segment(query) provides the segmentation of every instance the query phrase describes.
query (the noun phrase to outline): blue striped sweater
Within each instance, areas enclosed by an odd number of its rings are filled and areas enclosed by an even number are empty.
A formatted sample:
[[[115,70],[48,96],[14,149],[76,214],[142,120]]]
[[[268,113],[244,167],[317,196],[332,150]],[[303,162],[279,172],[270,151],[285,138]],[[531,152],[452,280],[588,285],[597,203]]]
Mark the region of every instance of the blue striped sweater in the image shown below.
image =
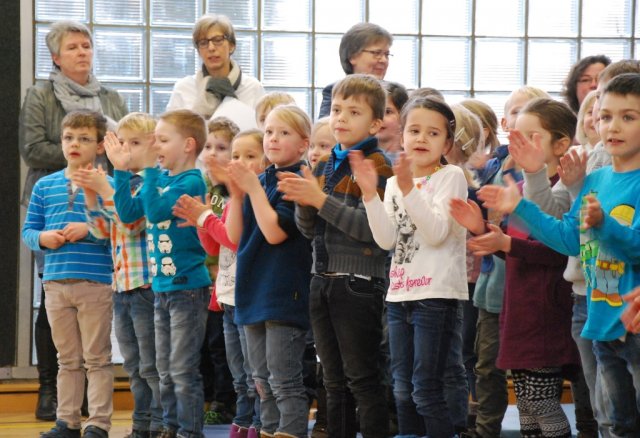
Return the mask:
[[[72,194],[70,181],[65,175],[65,169],[39,179],[34,187],[22,231],[22,238],[26,245],[33,250],[42,250],[39,241],[40,235],[43,231],[56,230],[62,230],[67,224],[75,222],[86,222],[84,196],[83,190],[79,188]],[[45,249],[45,267],[42,281],[51,281],[71,279],[79,279],[111,284],[113,270],[108,239],[96,239],[89,232],[84,239],[73,243],[68,242],[55,250]]]

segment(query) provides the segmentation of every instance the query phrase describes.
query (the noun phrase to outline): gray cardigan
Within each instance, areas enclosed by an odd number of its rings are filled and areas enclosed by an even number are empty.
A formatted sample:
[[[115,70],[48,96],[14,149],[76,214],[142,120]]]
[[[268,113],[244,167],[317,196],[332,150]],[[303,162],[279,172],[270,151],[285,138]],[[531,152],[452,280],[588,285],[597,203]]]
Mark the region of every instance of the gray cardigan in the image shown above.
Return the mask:
[[[24,206],[28,205],[33,187],[36,181],[42,177],[65,167],[66,163],[61,146],[61,123],[66,113],[61,104],[56,97],[53,90],[52,82],[47,80],[36,84],[28,89],[20,114],[19,127],[19,148],[21,156],[29,168],[21,201]],[[128,111],[123,99],[115,90],[102,86],[99,93],[103,113],[116,121],[120,120]]]

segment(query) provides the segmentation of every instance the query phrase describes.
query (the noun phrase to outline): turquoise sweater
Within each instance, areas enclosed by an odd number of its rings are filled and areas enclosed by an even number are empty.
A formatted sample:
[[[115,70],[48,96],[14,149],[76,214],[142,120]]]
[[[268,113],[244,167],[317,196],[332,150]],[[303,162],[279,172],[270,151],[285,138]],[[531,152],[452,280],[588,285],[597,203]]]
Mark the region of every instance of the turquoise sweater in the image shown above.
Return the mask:
[[[640,215],[636,216],[634,211],[640,207],[640,170],[618,173],[608,166],[594,172],[586,177],[582,190],[570,211],[560,221],[542,212],[537,205],[525,199],[520,202],[514,212],[525,221],[534,237],[555,250],[567,255],[580,256],[581,262],[587,285],[588,317],[582,334],[585,338],[602,341],[614,340],[624,335],[626,330],[619,319],[626,305],[620,298],[640,284]],[[605,214],[603,223],[598,227],[583,232],[579,230],[582,199],[588,194],[594,194],[599,201]]]
[[[155,168],[146,168],[144,172],[144,182],[140,195],[147,220],[147,237],[149,244],[149,257],[153,277],[152,287],[155,292],[169,292],[209,286],[211,282],[208,272],[204,264],[205,252],[200,243],[195,227],[178,227],[179,219],[172,215],[172,209],[180,195],[186,194],[204,199],[206,188],[201,172],[195,168],[172,176]],[[118,184],[117,190],[122,190]]]

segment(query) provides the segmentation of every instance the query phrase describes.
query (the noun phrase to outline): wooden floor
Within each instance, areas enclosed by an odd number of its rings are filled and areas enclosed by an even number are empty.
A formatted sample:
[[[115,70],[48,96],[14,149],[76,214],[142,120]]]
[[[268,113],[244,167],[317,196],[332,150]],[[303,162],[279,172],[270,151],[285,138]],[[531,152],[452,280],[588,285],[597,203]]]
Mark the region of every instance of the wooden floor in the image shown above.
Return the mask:
[[[0,413],[0,437],[5,438],[38,438],[41,432],[49,430],[53,427],[54,422],[37,421],[32,413],[26,414],[10,414]],[[112,428],[109,435],[110,438],[122,438],[131,430],[131,411],[115,411],[112,420]]]

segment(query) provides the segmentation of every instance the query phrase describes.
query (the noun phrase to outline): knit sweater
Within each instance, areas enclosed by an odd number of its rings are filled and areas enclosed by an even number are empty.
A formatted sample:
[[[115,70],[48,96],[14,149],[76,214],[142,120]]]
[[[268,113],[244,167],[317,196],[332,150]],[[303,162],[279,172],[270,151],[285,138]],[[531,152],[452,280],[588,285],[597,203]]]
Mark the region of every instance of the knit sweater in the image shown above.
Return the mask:
[[[344,159],[334,170],[335,152],[332,153],[320,159],[314,170],[314,174],[324,192],[329,195],[320,210],[313,207],[296,205],[296,223],[301,232],[308,238],[313,240],[313,272],[318,273],[332,272],[337,273],[345,273],[382,278],[386,277],[385,260],[389,252],[382,249],[376,243],[369,225],[361,191],[354,179],[348,159]],[[358,146],[368,160],[372,160],[379,176],[378,187],[378,195],[383,199],[387,179],[393,175],[389,159],[379,147],[376,137],[369,137]]]
[[[273,165],[269,167],[259,177],[260,182],[265,190],[269,203],[277,214],[279,227],[286,233],[287,238],[279,244],[268,243],[257,222],[250,200],[245,196],[242,213],[243,228],[237,254],[235,301],[236,308],[235,323],[241,325],[252,324],[269,321],[278,321],[305,329],[309,327],[308,301],[310,280],[311,252],[308,241],[296,228],[294,217],[294,203],[283,200],[283,194],[277,190],[277,171],[299,173],[301,162],[288,167],[276,169]]]

